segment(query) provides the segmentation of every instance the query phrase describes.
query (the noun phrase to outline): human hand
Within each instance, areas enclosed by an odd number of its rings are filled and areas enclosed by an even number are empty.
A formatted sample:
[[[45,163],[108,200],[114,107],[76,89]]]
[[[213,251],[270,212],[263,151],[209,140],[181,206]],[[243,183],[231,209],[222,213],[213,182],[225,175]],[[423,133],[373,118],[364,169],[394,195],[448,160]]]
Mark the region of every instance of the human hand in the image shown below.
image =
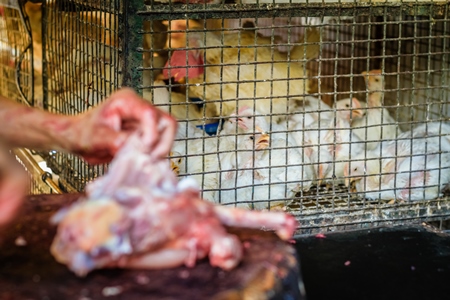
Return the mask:
[[[112,94],[106,101],[95,108],[79,115],[75,117],[67,133],[70,139],[68,150],[73,153],[81,156],[89,163],[96,164],[109,162],[132,132],[138,132],[149,153],[158,157],[166,156],[170,150],[176,133],[177,123],[170,115],[157,108],[141,98],[132,89],[124,88]]]
[[[27,187],[29,182],[25,171],[9,152],[6,146],[0,145],[0,228],[4,226],[14,218],[18,211],[22,203],[27,191]]]

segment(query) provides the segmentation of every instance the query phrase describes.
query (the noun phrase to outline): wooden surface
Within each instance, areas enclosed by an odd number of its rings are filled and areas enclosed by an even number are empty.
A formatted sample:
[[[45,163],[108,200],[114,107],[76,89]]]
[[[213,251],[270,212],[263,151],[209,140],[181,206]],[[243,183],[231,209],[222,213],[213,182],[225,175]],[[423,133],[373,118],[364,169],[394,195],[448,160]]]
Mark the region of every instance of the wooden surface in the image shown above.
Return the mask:
[[[78,278],[64,266],[56,262],[48,251],[55,232],[55,227],[49,224],[49,217],[63,205],[75,200],[80,196],[76,194],[50,195],[30,196],[27,200],[21,216],[0,236],[0,299],[76,299],[80,300],[97,299],[258,299],[303,299],[299,287],[299,270],[295,250],[290,244],[282,242],[272,233],[255,230],[230,229],[231,232],[238,234],[245,246],[245,254],[242,263],[234,270],[227,272],[211,267],[207,260],[199,261],[195,268],[180,267],[172,269],[147,271],[148,270],[132,270],[108,269],[94,271],[84,278]]]

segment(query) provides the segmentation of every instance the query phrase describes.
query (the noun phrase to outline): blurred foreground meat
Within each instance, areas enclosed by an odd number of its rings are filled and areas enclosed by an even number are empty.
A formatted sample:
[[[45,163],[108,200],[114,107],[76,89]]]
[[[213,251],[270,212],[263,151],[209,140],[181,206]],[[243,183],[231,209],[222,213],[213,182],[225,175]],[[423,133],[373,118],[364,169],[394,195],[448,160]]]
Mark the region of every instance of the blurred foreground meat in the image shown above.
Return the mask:
[[[160,160],[145,152],[138,136],[134,134],[117,155],[106,175],[87,186],[87,197],[56,214],[51,221],[59,224],[57,234],[51,248],[52,253],[58,261],[65,264],[79,276],[84,276],[91,270],[104,267],[149,268],[168,268],[180,265],[194,266],[197,259],[208,256],[211,264],[227,270],[234,268],[239,262],[243,253],[243,248],[238,238],[234,235],[227,233],[224,226],[274,229],[281,239],[290,239],[297,225],[295,218],[283,213],[249,211],[218,206],[200,199],[198,187],[194,181],[188,178],[178,182],[169,165],[168,160]]]

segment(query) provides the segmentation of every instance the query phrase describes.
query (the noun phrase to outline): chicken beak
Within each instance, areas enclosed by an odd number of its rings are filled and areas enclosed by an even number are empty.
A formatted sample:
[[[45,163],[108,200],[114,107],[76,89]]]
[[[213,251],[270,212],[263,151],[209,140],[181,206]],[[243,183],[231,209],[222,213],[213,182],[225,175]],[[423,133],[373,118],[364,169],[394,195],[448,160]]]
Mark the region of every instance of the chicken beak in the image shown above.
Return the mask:
[[[174,158],[170,158],[172,159],[169,159],[170,163],[170,166],[173,172],[178,176],[180,172],[180,170],[179,165],[174,162]],[[169,152],[169,157],[173,156],[174,154],[173,152]]]
[[[177,165],[173,162],[171,162],[171,168],[174,173],[178,176],[180,172],[179,166]]]
[[[352,183],[352,179],[354,178],[350,178],[348,177],[344,179],[344,183],[346,187],[350,187],[348,186]]]
[[[349,176],[348,165],[347,163],[344,168],[344,183],[346,187],[349,187],[352,183],[353,181],[357,180],[357,178],[350,175]]]
[[[268,134],[263,132],[261,136],[256,141],[256,149],[258,150],[267,149],[265,148],[269,147],[270,142],[270,138]]]
[[[322,185],[323,177],[323,165],[318,165],[317,180],[317,185],[320,186]]]
[[[255,128],[257,132],[264,134],[266,134],[266,133],[261,127],[257,126]]]
[[[318,172],[317,177],[318,185],[320,186],[323,182],[327,175],[331,171],[332,165],[333,164],[326,163],[324,164],[319,164],[318,167]]]
[[[356,98],[352,98],[352,108],[354,108],[350,111],[350,115],[352,119],[359,118],[363,117],[364,115],[360,101]]]
[[[346,187],[350,187],[349,186],[355,178],[350,176],[349,175],[349,163],[346,163],[344,166],[344,168],[343,173],[345,178],[344,179],[344,184]]]
[[[352,183],[353,183],[362,179],[361,177],[347,177],[344,179],[344,183],[346,187],[348,187],[352,185]]]
[[[248,130],[249,129],[248,126],[247,126],[242,118],[237,118],[237,122],[238,126],[244,130]]]
[[[359,109],[355,109],[351,111],[351,115],[352,119],[358,118],[362,118],[364,115],[363,111]]]

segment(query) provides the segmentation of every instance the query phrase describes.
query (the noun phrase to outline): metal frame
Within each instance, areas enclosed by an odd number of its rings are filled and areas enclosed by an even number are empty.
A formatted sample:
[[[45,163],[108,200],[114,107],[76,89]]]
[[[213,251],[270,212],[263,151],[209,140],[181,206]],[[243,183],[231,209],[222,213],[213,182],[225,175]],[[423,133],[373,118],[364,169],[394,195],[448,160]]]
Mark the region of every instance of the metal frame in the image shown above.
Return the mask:
[[[264,3],[258,4],[180,4],[176,3],[170,4],[158,4],[147,5],[141,8],[138,12],[139,15],[148,16],[153,20],[197,19],[222,19],[245,18],[254,18],[265,17],[269,18],[282,17],[312,17],[335,16],[343,17],[348,16],[387,16],[410,15],[421,16],[444,17],[450,4],[445,1],[433,2],[406,2],[396,1],[394,2],[367,2],[345,3],[302,3],[280,4],[268,4]]]

